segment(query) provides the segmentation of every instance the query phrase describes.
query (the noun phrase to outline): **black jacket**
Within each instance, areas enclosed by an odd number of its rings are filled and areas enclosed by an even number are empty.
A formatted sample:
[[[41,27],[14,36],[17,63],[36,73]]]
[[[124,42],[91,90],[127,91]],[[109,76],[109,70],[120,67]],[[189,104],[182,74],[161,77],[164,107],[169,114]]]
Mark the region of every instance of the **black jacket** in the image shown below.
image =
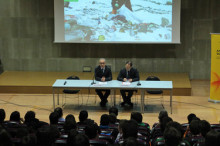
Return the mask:
[[[112,79],[112,73],[110,68],[106,66],[105,67],[104,74],[102,71],[100,66],[97,66],[95,69],[95,80],[100,81],[102,80],[100,79],[104,76],[105,77],[105,81],[111,81]]]
[[[117,80],[122,81],[123,81],[124,78],[131,79],[132,79],[133,83],[135,81],[139,81],[139,72],[137,71],[138,70],[132,67],[129,72],[128,77],[127,76],[127,70],[124,68],[121,70],[117,78]]]

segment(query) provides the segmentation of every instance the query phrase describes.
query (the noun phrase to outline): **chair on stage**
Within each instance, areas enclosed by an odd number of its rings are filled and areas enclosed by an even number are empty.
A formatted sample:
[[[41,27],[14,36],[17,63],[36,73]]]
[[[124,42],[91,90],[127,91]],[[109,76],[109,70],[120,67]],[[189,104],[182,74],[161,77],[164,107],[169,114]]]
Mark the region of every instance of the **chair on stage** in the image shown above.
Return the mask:
[[[78,107],[79,105],[79,95],[78,92],[79,94],[80,90],[75,90],[65,89],[63,90],[65,101],[63,104],[63,95],[62,98],[62,105],[63,107],[66,103],[66,96],[67,94],[70,95],[78,94],[78,96],[76,97],[78,100]],[[70,76],[66,79],[69,80],[79,80],[81,79],[77,76]],[[83,97],[82,99],[82,104],[83,102]]]
[[[164,109],[164,105],[162,104],[164,104],[163,91],[161,90],[147,90],[147,98],[149,98],[149,95],[152,95],[153,98],[153,94],[155,96],[156,95],[160,95],[161,104]],[[159,77],[155,76],[151,76],[147,77],[146,81],[160,81]]]

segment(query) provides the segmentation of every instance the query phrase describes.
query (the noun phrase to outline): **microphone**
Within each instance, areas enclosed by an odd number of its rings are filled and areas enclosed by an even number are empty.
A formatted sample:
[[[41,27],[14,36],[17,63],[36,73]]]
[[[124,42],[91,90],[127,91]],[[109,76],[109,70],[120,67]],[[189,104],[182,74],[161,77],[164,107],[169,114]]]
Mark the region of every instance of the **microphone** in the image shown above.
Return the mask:
[[[93,82],[92,80],[91,85],[97,84],[95,82],[95,72],[93,76]]]
[[[66,82],[65,80],[64,85],[66,85],[67,81]]]
[[[140,80],[139,82],[138,80],[137,86],[141,86]]]

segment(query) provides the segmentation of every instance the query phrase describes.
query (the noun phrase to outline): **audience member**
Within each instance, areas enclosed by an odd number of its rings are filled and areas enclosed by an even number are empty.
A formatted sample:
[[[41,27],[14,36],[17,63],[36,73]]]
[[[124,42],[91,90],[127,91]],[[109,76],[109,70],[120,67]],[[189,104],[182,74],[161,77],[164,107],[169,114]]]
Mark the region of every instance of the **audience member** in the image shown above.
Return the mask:
[[[50,125],[57,125],[58,124],[58,120],[59,118],[58,113],[54,112],[52,112],[49,117],[50,123]]]
[[[66,116],[65,121],[63,128],[64,128],[65,132],[68,132],[73,129],[76,129],[76,124],[75,117],[71,114],[70,114]]]
[[[24,119],[20,118],[20,113],[17,111],[15,111],[11,113],[10,117],[10,121],[14,121],[20,123],[24,121],[22,120]]]
[[[215,131],[216,130],[212,130],[210,131],[206,134],[205,141],[205,145],[208,146],[219,146],[220,144],[220,136],[219,132]]]
[[[111,107],[109,110],[109,115],[113,113],[114,114],[115,114],[117,121],[118,122],[121,120],[117,119],[118,113],[118,109],[115,107]]]
[[[115,114],[114,113],[110,113],[112,114],[109,114],[109,123],[113,125],[117,124],[117,118]]]
[[[172,127],[168,127],[164,132],[165,146],[178,146],[180,144],[181,140],[181,134],[176,128]]]
[[[77,134],[74,139],[74,146],[90,146],[89,140],[87,136],[83,134]]]
[[[109,119],[109,115],[105,114],[103,114],[100,119],[100,128],[103,129],[108,129],[109,127],[109,123],[110,123]]]
[[[85,128],[85,135],[90,139],[98,139],[98,136],[99,130],[98,126],[94,124],[89,124],[91,125],[87,125]]]
[[[57,112],[58,114],[58,118],[59,116],[58,122],[65,122],[65,119],[63,117],[63,112],[62,108],[58,107],[56,108],[55,108],[54,112]]]
[[[27,127],[31,130],[36,130],[41,126],[39,120],[35,118],[35,112],[31,111],[28,111],[25,115],[24,120],[25,118],[24,124],[28,126]]]
[[[145,127],[149,129],[150,129],[149,125],[145,123],[142,122],[143,118],[142,114],[139,112],[132,112],[131,114],[131,118],[130,116],[131,120],[135,120],[138,124],[140,126]]]
[[[193,119],[197,117],[196,116],[194,113],[192,113],[187,116],[188,122],[189,125]]]
[[[67,143],[68,146],[73,146],[74,144],[74,140],[76,136],[78,133],[79,132],[75,129],[71,129],[68,134]]]
[[[207,133],[211,130],[211,126],[209,122],[205,120],[201,120],[199,124],[200,129],[201,133],[201,135],[205,138]]]
[[[0,109],[0,124],[4,122],[6,114],[5,115],[5,110],[4,109]]]

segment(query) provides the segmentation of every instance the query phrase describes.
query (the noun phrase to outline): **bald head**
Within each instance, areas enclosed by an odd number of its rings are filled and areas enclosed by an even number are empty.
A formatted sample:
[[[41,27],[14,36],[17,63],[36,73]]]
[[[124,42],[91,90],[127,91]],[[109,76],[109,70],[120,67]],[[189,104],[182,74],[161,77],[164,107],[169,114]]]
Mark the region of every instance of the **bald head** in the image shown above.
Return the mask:
[[[104,68],[105,66],[105,59],[104,58],[100,58],[99,60],[99,64],[101,68]]]

